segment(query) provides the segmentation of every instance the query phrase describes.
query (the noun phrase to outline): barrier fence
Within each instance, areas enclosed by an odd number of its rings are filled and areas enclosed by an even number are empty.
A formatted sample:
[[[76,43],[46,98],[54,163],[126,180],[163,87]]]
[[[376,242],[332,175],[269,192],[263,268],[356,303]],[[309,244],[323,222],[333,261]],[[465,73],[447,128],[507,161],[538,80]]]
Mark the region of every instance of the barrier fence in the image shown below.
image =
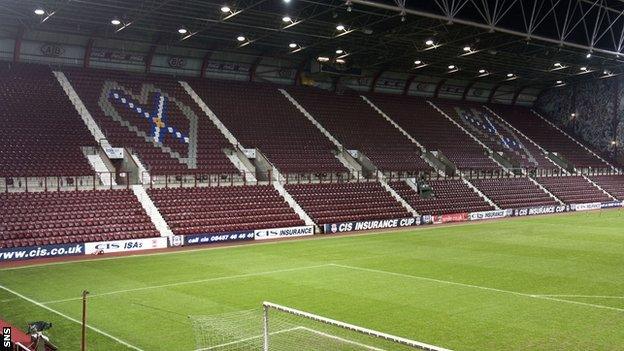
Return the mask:
[[[104,189],[112,189],[129,188],[131,184],[131,172],[125,172],[117,173],[109,172],[96,172],[91,175],[84,175],[80,176],[74,175],[44,176],[14,176],[0,177],[0,187],[5,193],[12,192],[51,191],[91,190]]]
[[[271,184],[277,180],[278,174],[281,183],[290,184],[365,182],[377,181],[382,178],[389,181],[397,181],[411,179],[429,180],[460,179],[460,174],[442,175],[435,171],[423,172],[391,172],[378,170],[372,173],[368,172],[340,173],[292,173],[280,174],[272,170],[264,172],[205,173],[201,172],[182,174],[158,174],[147,172],[142,172],[139,183],[151,188],[158,187],[181,187],[218,186]],[[96,172],[91,175],[27,176],[10,176],[0,177],[0,191],[9,192],[54,191],[111,189],[129,188],[133,183],[132,172]],[[462,170],[463,177],[470,179],[537,177],[563,177],[584,175],[588,176],[611,175],[624,175],[624,171],[620,169],[612,169],[600,168],[568,173],[561,169],[531,169],[516,173],[503,170]]]

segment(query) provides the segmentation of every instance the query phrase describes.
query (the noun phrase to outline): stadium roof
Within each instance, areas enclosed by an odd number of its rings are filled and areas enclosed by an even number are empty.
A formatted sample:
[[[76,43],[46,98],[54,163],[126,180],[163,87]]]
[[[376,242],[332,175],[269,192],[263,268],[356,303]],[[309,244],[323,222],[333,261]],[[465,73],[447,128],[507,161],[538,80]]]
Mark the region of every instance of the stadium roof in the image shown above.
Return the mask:
[[[331,59],[342,58],[349,64],[377,72],[398,72],[431,76],[450,79],[542,88],[589,78],[600,78],[622,73],[620,54],[624,49],[624,0],[443,0],[421,1],[397,0],[101,0],[5,0],[0,3],[0,21],[2,27],[17,31],[22,28],[61,34],[75,34],[92,38],[111,38],[160,46],[181,46],[200,50],[233,52],[266,57],[280,57],[302,64],[323,56]],[[42,15],[33,14],[35,9],[44,10]]]

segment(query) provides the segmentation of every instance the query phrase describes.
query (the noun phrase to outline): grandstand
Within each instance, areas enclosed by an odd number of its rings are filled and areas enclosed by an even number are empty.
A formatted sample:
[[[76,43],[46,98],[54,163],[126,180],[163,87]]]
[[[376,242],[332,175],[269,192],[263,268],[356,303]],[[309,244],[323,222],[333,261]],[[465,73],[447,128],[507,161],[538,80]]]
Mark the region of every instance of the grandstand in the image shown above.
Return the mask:
[[[102,350],[460,350],[541,349],[618,350],[624,341],[624,334],[612,326],[623,323],[621,209],[624,205],[622,44],[624,21],[617,1],[570,0],[545,6],[536,0],[440,1],[419,3],[358,0],[202,1],[24,1],[0,3],[0,322],[15,333],[12,351],[93,349]],[[558,23],[578,23],[573,29]]]

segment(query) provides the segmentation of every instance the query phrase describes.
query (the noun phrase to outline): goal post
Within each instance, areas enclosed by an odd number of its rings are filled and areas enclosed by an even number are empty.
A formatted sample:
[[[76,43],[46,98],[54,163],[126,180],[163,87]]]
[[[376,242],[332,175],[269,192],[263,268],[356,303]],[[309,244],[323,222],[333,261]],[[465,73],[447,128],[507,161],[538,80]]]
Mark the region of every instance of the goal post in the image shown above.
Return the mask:
[[[417,341],[381,332],[336,320],[314,314],[296,309],[269,302],[263,302],[263,322],[264,328],[263,332],[264,338],[263,351],[271,351],[271,335],[270,325],[272,311],[280,312],[289,315],[302,319],[301,324],[302,329],[314,334],[316,334],[328,339],[332,339],[345,344],[352,344],[353,349],[362,350],[386,350],[386,348],[375,346],[379,344],[385,344],[391,347],[389,350],[401,350],[405,349],[433,351],[451,351],[451,350]],[[318,328],[311,329],[306,325],[311,323],[304,323],[305,320],[319,323],[324,328]],[[333,333],[328,333],[319,329],[337,329],[346,332],[338,333],[334,330]],[[360,342],[363,339],[370,339],[369,343]]]
[[[450,351],[444,348],[377,331],[270,302],[264,302],[261,308],[204,316],[190,316],[196,338],[196,351],[280,351],[284,350],[313,351],[397,351],[409,350]]]

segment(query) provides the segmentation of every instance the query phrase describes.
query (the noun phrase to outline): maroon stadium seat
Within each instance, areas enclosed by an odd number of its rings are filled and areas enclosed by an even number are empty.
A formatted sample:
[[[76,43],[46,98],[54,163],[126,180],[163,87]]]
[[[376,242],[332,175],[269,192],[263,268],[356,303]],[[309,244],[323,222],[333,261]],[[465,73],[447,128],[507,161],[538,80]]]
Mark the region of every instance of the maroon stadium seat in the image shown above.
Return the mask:
[[[290,184],[285,186],[288,191],[317,224],[334,223],[352,221],[371,220],[410,217],[412,215],[378,182],[362,182],[360,183],[337,183],[315,184]]]
[[[153,237],[160,235],[131,190],[117,190],[75,191],[0,194],[0,247],[14,247],[55,243],[60,244],[95,241]],[[122,238],[117,233],[123,234]]]
[[[174,233],[179,234],[195,234],[214,233],[297,226],[305,224],[272,186],[237,186],[151,189],[147,191]]]

